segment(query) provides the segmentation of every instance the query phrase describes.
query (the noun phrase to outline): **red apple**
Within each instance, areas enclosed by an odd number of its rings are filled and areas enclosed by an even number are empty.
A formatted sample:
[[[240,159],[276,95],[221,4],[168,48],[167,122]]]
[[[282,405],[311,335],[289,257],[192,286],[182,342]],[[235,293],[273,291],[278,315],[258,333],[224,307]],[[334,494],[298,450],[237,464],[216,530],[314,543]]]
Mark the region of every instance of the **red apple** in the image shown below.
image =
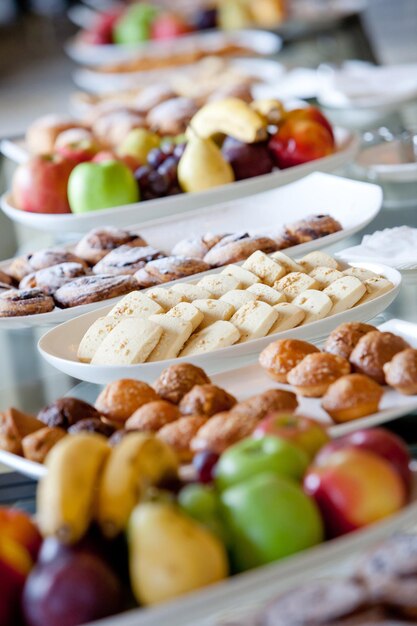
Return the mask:
[[[130,155],[119,156],[114,152],[110,150],[102,150],[93,157],[92,161],[98,163],[108,161],[114,161],[114,160],[122,162],[133,172],[137,170],[140,165],[139,161],[134,157]]]
[[[8,537],[23,546],[29,553],[34,562],[37,557],[42,542],[42,538],[36,526],[28,514],[16,508],[0,507],[0,535]]]
[[[329,155],[334,152],[334,143],[332,135],[322,124],[308,119],[287,119],[280,127],[276,134],[272,136],[269,142],[269,149],[278,167],[282,169],[312,161]]]
[[[59,155],[41,155],[32,158],[18,167],[14,174],[12,184],[12,194],[15,205],[20,210],[37,213],[60,214],[70,212],[67,195],[67,185],[70,173],[76,164],[72,161],[68,160]]]
[[[170,13],[162,13],[155,18],[151,27],[151,39],[160,40],[165,40],[172,39],[190,32],[190,27],[181,17]]]
[[[405,487],[402,480],[390,463],[372,452],[355,448],[345,448],[328,455],[324,464],[311,466],[304,478],[304,486],[306,493],[314,498],[322,513],[328,538],[333,538],[368,525],[393,514],[402,508],[407,500]]]
[[[272,435],[290,441],[305,451],[311,460],[321,448],[329,441],[329,437],[324,427],[318,421],[305,416],[275,411],[268,414],[257,426],[253,433],[253,438],[261,438],[267,435]]]
[[[122,13],[122,9],[116,9],[98,14],[97,18],[92,28],[84,33],[83,37],[84,41],[92,44],[101,45],[109,44],[113,43],[113,29],[117,21],[120,17]]]
[[[93,136],[71,141],[71,138],[67,143],[63,140],[57,142],[55,145],[56,152],[65,158],[72,161],[76,164],[92,160],[96,154],[100,151],[100,147]],[[62,137],[60,136],[58,140]]]
[[[289,119],[293,120],[297,119],[307,120],[311,120],[316,122],[324,126],[329,132],[334,140],[334,135],[332,126],[328,119],[324,115],[318,108],[312,106],[298,109],[294,109],[288,112],[285,116],[285,120]]]
[[[314,461],[316,465],[325,465],[328,457],[336,451],[348,447],[353,447],[358,449],[367,450],[372,452],[388,461],[401,477],[404,483],[407,493],[410,493],[412,477],[410,466],[411,458],[407,446],[399,437],[387,430],[382,428],[372,428],[359,430],[334,440],[326,445],[320,452]]]
[[[6,535],[0,534],[0,622],[1,626],[15,626],[19,618],[20,600],[24,584],[27,577],[32,566],[32,562],[26,549],[21,545]]]

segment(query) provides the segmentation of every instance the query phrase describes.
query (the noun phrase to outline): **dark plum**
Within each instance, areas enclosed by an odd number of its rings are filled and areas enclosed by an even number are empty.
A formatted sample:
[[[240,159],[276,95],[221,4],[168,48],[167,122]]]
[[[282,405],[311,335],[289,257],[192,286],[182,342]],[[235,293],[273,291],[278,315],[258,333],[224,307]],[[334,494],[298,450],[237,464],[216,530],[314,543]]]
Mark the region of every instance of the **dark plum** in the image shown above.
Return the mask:
[[[267,144],[263,142],[248,144],[239,141],[231,137],[226,137],[222,147],[222,153],[225,159],[229,162],[233,169],[236,180],[241,180],[270,173],[275,166],[268,150]]]

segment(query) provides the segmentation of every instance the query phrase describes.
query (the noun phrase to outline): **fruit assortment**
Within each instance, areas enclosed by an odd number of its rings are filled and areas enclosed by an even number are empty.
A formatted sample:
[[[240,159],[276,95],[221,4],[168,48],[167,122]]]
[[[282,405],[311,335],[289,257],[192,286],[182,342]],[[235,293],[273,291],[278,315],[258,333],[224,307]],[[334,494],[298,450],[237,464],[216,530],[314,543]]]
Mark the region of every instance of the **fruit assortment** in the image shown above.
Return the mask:
[[[35,525],[25,514],[11,509],[0,509],[0,578],[8,593],[2,595],[0,620],[3,626],[13,626],[21,615],[24,626],[55,626],[59,623],[75,626],[118,613],[136,603],[142,606],[152,606],[225,579],[230,575],[273,562],[314,546],[326,539],[358,529],[388,517],[405,506],[409,498],[411,479],[408,450],[400,438],[382,429],[371,429],[322,445],[323,434],[314,440],[314,430],[308,443],[303,424],[295,433],[246,438],[216,457],[197,458],[195,466],[198,470],[193,481],[182,476],[175,451],[161,439],[150,433],[130,432],[110,447],[103,435],[95,433],[77,433],[58,442],[46,457],[47,473],[38,485],[36,519],[43,542]],[[354,505],[350,484],[355,484]]]
[[[245,259],[255,250],[271,252],[307,241],[311,241],[341,230],[340,222],[327,215],[309,217],[284,227],[274,238],[246,233],[226,234],[209,233],[179,241],[174,247],[171,255],[153,247],[137,232],[109,227],[93,229],[73,247],[47,249],[17,257],[0,270],[0,317],[12,317],[46,313],[57,307],[64,308],[97,302],[128,293],[133,289],[139,289],[173,280]],[[170,290],[152,289],[147,296],[156,300],[163,308],[196,298],[207,298],[211,296],[208,290],[194,288],[190,285],[177,287],[179,293],[175,294]],[[165,273],[161,272],[158,277],[154,274],[152,280],[147,268],[152,273],[152,260],[164,259]]]
[[[365,303],[391,290],[394,285],[385,278],[362,268],[343,267],[333,258],[322,252],[312,252],[296,261],[279,251],[269,256],[258,249],[241,266],[232,264],[217,274],[206,275],[196,283],[177,284],[168,289],[161,288],[153,289],[145,294],[133,292],[125,296],[103,317],[99,317],[86,332],[78,347],[78,357],[80,361],[97,365],[130,365],[198,355],[271,335],[345,311],[359,304]],[[166,259],[151,261],[135,275],[147,285],[155,284],[153,277],[165,276],[165,280],[171,280]],[[349,373],[342,368],[340,375]],[[180,295],[185,301],[177,301]]]
[[[84,213],[186,192],[201,192],[236,181],[271,173],[274,168],[283,169],[328,156],[336,150],[333,131],[328,121],[319,110],[313,107],[286,111],[278,100],[256,100],[250,103],[235,96],[208,102],[202,106],[193,98],[169,97],[150,108],[145,115],[127,108],[114,110],[103,114],[91,125],[84,126],[79,122],[46,117],[34,123],[27,133],[28,148],[37,155],[18,167],[13,178],[12,200],[17,209],[38,213]]]
[[[165,8],[142,2],[135,2],[126,7],[109,10],[99,14],[91,27],[80,34],[79,39],[83,42],[97,45],[116,44],[131,45],[151,41],[167,41],[188,34],[218,27],[228,29],[235,29],[253,25],[264,26],[275,26],[281,22],[285,15],[285,5],[283,0],[264,0],[261,4],[252,0],[241,3],[233,0],[196,5],[188,16],[177,12],[173,11],[169,3]]]

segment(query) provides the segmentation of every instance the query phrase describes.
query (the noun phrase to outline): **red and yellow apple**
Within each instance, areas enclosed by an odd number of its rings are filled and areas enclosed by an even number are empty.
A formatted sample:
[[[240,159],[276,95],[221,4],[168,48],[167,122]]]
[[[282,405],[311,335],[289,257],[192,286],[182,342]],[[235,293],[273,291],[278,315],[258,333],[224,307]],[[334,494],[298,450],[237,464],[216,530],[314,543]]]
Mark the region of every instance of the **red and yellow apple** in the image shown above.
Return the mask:
[[[334,152],[334,142],[333,137],[327,128],[320,123],[309,119],[293,119],[289,118],[279,128],[276,134],[272,136],[268,144],[270,152],[278,167],[282,169],[312,161],[321,158],[328,156]]]
[[[388,461],[403,480],[407,493],[410,493],[412,476],[410,468],[410,464],[411,458],[407,447],[400,437],[383,428],[372,428],[359,430],[334,440],[323,447],[315,460],[316,465],[326,464],[327,458],[336,451],[348,447],[352,447],[372,452]]]
[[[16,508],[6,507],[0,507],[0,536],[6,536],[23,546],[29,553],[34,562],[37,557],[42,542],[42,538],[36,526],[28,514]]]
[[[97,141],[89,130],[82,128],[74,128],[63,132],[59,135],[55,143],[55,151],[63,157],[77,163],[92,160],[95,155],[100,151],[100,147]]]
[[[285,116],[285,120],[309,120],[314,121],[320,124],[326,128],[334,140],[334,135],[332,126],[328,119],[324,115],[318,108],[311,106],[303,108],[294,109],[287,112]]]
[[[322,514],[326,529],[327,537],[333,538],[373,523],[395,513],[405,505],[407,498],[403,481],[396,470],[384,459],[372,452],[351,447],[334,451],[319,465],[312,466],[305,475],[304,484],[305,492],[314,498]]]
[[[260,438],[267,435],[271,435],[288,440],[302,449],[307,453],[309,459],[312,459],[322,447],[330,441],[329,437],[326,430],[318,421],[306,416],[289,413],[275,411],[268,414],[257,426],[253,433],[253,438]]]
[[[1,532],[0,537],[0,624],[3,626],[15,626],[19,618],[20,600],[25,581],[29,573],[32,566],[32,562],[29,554],[25,547]]]
[[[181,16],[171,13],[162,13],[156,16],[151,25],[151,39],[160,40],[165,40],[172,39],[190,32],[190,26],[183,20]]]
[[[67,186],[69,177],[75,165],[74,161],[66,159],[59,155],[43,155],[34,157],[19,166],[14,174],[12,184],[12,195],[15,206],[20,210],[37,213],[60,214],[70,212],[67,194]]]

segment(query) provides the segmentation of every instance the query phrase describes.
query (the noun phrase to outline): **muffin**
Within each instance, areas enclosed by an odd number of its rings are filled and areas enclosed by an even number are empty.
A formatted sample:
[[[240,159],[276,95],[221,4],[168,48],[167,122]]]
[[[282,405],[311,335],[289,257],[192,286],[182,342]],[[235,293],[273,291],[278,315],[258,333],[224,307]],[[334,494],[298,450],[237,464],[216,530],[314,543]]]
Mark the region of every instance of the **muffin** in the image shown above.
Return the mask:
[[[348,360],[352,351],[360,339],[369,332],[375,331],[380,332],[373,326],[359,322],[349,322],[340,325],[331,332],[324,346],[324,351],[329,353],[338,355]]]
[[[259,359],[259,363],[263,369],[267,372],[269,376],[278,382],[283,383],[287,383],[287,374],[292,369],[307,355],[319,351],[315,346],[305,341],[294,339],[278,340],[268,345],[260,354]]]
[[[329,386],[322,400],[321,404],[323,408],[332,418],[337,423],[342,423],[360,418],[377,412],[383,393],[382,387],[372,379],[362,374],[350,374],[339,378]]]
[[[232,411],[225,411],[212,416],[198,431],[193,438],[190,445],[191,449],[194,454],[201,451],[207,450],[221,455],[227,448],[241,440],[251,435],[259,420],[255,414],[236,413]]]
[[[181,400],[179,404],[179,409],[182,415],[200,415],[208,417],[220,412],[227,411],[233,407],[236,403],[236,399],[230,394],[221,388],[211,384],[205,384],[201,385],[195,385]]]
[[[22,447],[24,457],[31,461],[43,464],[49,452],[57,442],[67,435],[66,431],[64,429],[57,427],[44,427],[28,435],[22,439]]]
[[[289,391],[278,389],[271,389],[251,397],[235,405],[232,410],[233,414],[240,415],[249,420],[255,419],[255,423],[263,418],[269,411],[284,411],[292,412],[296,410],[298,402],[295,394]]]
[[[71,426],[68,430],[68,434],[74,434],[82,432],[90,432],[100,434],[108,438],[112,436],[115,431],[115,427],[109,423],[104,421],[99,418],[89,418],[80,420],[75,424]]]
[[[131,379],[121,379],[108,384],[99,395],[95,404],[96,409],[109,420],[117,424],[124,424],[133,413],[142,406],[146,404],[160,399],[155,390],[146,383]]]
[[[43,428],[44,424],[33,416],[22,412],[12,407],[0,413],[0,449],[18,455],[22,455],[22,441],[26,436],[35,432]]]
[[[383,369],[385,375],[386,383],[404,395],[413,395],[417,394],[417,349],[408,348],[394,355],[391,361],[384,364]]]
[[[159,397],[175,404],[179,404],[184,395],[188,393],[195,385],[203,385],[211,382],[209,378],[202,369],[194,365],[187,363],[179,363],[170,366],[164,369],[154,384],[154,388]]]
[[[191,442],[199,430],[207,421],[206,416],[194,415],[182,417],[164,426],[158,431],[157,436],[163,440],[174,449],[181,463],[189,463],[193,457],[193,452],[191,449]]]
[[[306,397],[320,397],[324,395],[331,384],[340,377],[350,373],[350,365],[348,361],[340,356],[327,353],[322,353],[318,352],[307,355],[302,361],[289,372],[287,378],[289,383],[295,387],[297,393]]]
[[[177,406],[172,403],[165,400],[157,400],[148,403],[142,406],[133,413],[130,418],[126,421],[125,426],[126,430],[135,430],[145,432],[156,432],[167,424],[176,420],[180,417],[180,412]]]
[[[372,378],[379,384],[384,385],[386,381],[383,366],[393,359],[394,355],[410,347],[408,343],[400,337],[388,332],[373,331],[368,333],[359,340],[352,352],[350,356],[350,362],[355,372],[364,374]]]
[[[65,397],[59,399],[42,409],[38,414],[37,419],[50,427],[58,427],[67,430],[79,421],[85,419],[94,418],[99,419],[101,414],[91,405],[77,398]]]

